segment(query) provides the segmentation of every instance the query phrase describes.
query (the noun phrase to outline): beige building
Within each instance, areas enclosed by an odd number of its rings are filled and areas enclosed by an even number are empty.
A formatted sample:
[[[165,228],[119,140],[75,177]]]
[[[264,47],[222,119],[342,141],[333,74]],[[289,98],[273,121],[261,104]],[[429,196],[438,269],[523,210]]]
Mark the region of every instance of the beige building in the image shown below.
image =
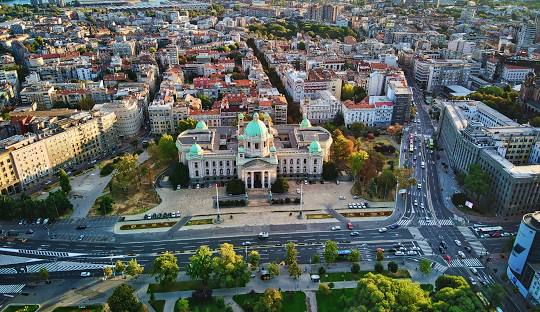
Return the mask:
[[[31,185],[52,173],[50,162],[47,151],[46,145],[43,140],[39,141],[37,136],[32,134],[25,136],[19,135],[13,136],[4,140],[0,141],[0,146],[7,150],[11,150],[11,154],[15,167],[16,172],[21,182],[21,186],[24,188],[27,186]]]
[[[21,101],[23,105],[31,105],[36,102],[38,110],[44,110],[52,108],[53,100],[55,95],[55,91],[54,86],[49,83],[38,83],[26,87],[21,90],[20,95]]]
[[[121,100],[115,100],[109,103],[104,104],[100,107],[100,111],[104,113],[109,113],[111,112],[115,114],[117,120],[115,125],[119,136],[127,138],[135,136],[139,131],[142,125],[144,116],[143,115],[143,109],[139,106],[136,98],[132,97],[127,97]]]
[[[13,160],[9,151],[2,151],[0,154],[0,191],[3,195],[15,193],[20,191],[20,181],[15,170],[14,164]]]

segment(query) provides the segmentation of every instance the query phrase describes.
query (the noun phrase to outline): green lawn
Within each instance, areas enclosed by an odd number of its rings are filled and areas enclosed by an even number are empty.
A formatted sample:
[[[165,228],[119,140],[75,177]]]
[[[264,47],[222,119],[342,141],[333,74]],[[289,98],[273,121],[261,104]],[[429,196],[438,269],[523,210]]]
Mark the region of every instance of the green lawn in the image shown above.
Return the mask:
[[[154,309],[155,311],[159,312],[163,312],[165,303],[165,300],[152,300],[148,302],[150,303],[150,304]]]
[[[9,305],[9,306],[2,310],[2,312],[32,312],[36,311],[39,307],[39,305]]]
[[[208,302],[200,303],[202,302],[196,302],[191,299],[193,298],[188,298],[189,304],[191,311],[195,311],[214,312],[223,312],[224,310],[224,306],[221,306],[217,303],[216,298],[212,297]]]
[[[167,283],[163,285],[157,284],[158,283],[152,284],[150,284],[148,290],[150,292],[166,292],[179,291],[194,290],[201,287],[202,285],[201,281],[195,280],[191,280],[187,281],[176,281],[171,283]]]
[[[339,303],[339,298],[343,296],[350,298],[354,296],[356,288],[346,288],[344,289],[332,289],[330,295],[323,295],[318,292],[316,293],[317,305],[317,312],[342,312],[344,307]]]
[[[372,271],[362,271],[357,274],[354,274],[350,272],[329,272],[322,275],[320,281],[323,282],[331,282],[348,281],[352,281],[360,279],[368,273],[375,273]],[[410,273],[406,270],[400,268],[396,274],[386,271],[382,273],[383,275],[394,278],[410,278]]]
[[[305,300],[305,293],[298,291],[293,292],[282,292],[283,297],[282,306],[281,312],[303,312],[307,311]],[[233,296],[233,300],[237,303],[246,311],[250,311],[248,307],[253,307],[262,295],[261,293],[249,293],[247,294],[237,295]]]
[[[78,311],[91,312],[99,312],[103,311],[103,305],[88,305],[90,306],[86,306],[83,308],[79,308],[78,306],[60,307],[54,309],[53,312],[74,312]]]

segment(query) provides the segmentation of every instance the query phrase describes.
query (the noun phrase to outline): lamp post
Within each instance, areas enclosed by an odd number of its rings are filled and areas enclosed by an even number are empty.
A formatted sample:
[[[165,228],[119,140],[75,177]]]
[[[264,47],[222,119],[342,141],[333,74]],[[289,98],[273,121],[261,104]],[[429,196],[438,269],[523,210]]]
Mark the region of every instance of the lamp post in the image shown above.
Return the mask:
[[[220,211],[219,200],[218,186],[216,182],[215,186],[216,192],[216,200],[217,214],[216,223],[221,223]]]

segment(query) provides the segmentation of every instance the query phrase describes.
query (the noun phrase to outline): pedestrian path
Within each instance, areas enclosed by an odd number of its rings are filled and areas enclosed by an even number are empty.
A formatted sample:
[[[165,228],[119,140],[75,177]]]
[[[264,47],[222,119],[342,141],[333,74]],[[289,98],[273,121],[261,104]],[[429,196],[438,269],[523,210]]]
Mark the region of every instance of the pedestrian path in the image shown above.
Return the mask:
[[[443,265],[438,262],[433,262],[434,264],[433,269],[442,273],[444,273],[448,268],[448,266]]]
[[[428,242],[424,240],[417,240],[416,242],[424,254],[428,256],[433,255],[433,251]]]
[[[446,226],[453,226],[454,224],[453,220],[449,219],[440,219],[438,220],[419,220],[419,225],[422,226],[439,226],[437,225]]]
[[[5,274],[16,274],[18,273],[16,269],[12,268],[0,268],[0,275]]]
[[[481,261],[477,258],[456,259],[458,258],[451,260],[450,266],[453,267],[460,267],[479,268],[484,268],[483,263],[482,265]]]
[[[395,223],[402,227],[407,227],[412,221],[412,219],[404,218]]]
[[[0,265],[9,265],[21,263],[26,263],[34,261],[38,261],[40,259],[36,259],[23,257],[8,255],[0,255]]]
[[[459,231],[460,231],[465,238],[465,240],[469,243],[470,247],[474,250],[477,255],[482,256],[480,255],[485,255],[488,253],[487,250],[482,243],[469,227],[462,226],[458,226]]]

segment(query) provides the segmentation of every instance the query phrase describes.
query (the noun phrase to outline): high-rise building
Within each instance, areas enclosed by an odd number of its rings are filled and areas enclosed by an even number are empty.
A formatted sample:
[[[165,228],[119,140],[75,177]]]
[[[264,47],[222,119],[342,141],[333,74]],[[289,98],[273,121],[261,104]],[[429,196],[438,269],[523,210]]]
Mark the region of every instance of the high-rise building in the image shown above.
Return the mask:
[[[337,18],[338,11],[338,7],[334,5],[330,4],[326,4],[322,6],[322,20],[326,21],[327,22],[335,23]]]
[[[537,30],[537,23],[536,23],[532,21],[528,21],[524,23],[523,23],[519,32],[518,35],[517,49],[527,48],[532,45],[536,42]]]
[[[508,260],[507,275],[510,282],[516,286],[522,296],[534,305],[540,305],[540,210],[523,216],[513,247]]]

